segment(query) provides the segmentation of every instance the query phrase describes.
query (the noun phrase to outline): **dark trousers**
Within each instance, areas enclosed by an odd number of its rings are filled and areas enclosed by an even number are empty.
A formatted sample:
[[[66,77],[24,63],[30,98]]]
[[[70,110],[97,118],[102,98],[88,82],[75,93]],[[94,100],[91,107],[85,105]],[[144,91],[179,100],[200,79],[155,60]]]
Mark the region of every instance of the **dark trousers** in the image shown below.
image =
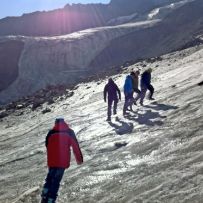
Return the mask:
[[[49,170],[47,176],[45,180],[45,183],[42,191],[42,195],[41,195],[44,202],[49,203],[55,203],[60,185],[60,183],[62,179],[65,169],[63,168],[49,168]]]
[[[114,99],[108,99],[108,106],[107,115],[110,120],[112,113],[112,103],[113,105],[113,114],[115,115],[117,112],[117,108],[118,100],[117,99],[113,100]]]
[[[142,93],[141,92],[138,88],[134,88],[134,92],[138,94]]]
[[[152,99],[154,92],[154,88],[151,84],[148,86],[148,90],[150,91],[149,99]]]
[[[123,114],[125,114],[127,109],[128,109],[129,106],[131,110],[132,109],[133,99],[133,91],[132,93],[128,93],[126,94],[125,92],[125,100],[123,110]]]
[[[151,91],[150,92],[149,99],[151,99],[154,93],[154,88],[151,84],[147,86],[142,86],[141,91],[140,101],[142,104],[145,97],[147,90]]]
[[[135,104],[137,100],[140,99],[141,95],[141,91],[137,88],[135,88],[134,91],[137,95],[134,99]]]

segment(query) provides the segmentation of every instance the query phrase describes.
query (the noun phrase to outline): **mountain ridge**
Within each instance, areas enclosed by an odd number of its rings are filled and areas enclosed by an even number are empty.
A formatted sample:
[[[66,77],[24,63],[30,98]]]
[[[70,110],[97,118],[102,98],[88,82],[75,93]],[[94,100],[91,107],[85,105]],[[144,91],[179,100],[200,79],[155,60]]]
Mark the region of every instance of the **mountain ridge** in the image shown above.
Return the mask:
[[[34,12],[30,14],[25,14],[20,17],[8,17],[0,20],[0,36],[11,35],[38,36],[51,36],[62,35],[67,34],[85,29],[103,26],[105,26],[109,20],[118,17],[128,15],[135,13],[139,13],[140,15],[158,6],[162,6],[168,3],[178,2],[182,0],[167,0],[163,1],[151,0],[149,3],[149,0],[124,0],[117,1],[112,1],[108,4],[77,4],[67,5],[61,9],[57,9],[50,11]]]

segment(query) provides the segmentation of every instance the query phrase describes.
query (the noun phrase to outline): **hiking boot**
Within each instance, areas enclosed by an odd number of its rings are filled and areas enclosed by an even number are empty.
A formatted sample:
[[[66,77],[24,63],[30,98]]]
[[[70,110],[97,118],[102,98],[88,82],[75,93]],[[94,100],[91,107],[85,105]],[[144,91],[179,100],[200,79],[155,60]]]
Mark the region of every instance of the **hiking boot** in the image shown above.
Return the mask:
[[[43,197],[42,198],[40,203],[47,203],[47,198]]]
[[[111,122],[111,118],[109,116],[106,120],[107,122]]]
[[[153,98],[149,98],[149,100],[156,100]]]

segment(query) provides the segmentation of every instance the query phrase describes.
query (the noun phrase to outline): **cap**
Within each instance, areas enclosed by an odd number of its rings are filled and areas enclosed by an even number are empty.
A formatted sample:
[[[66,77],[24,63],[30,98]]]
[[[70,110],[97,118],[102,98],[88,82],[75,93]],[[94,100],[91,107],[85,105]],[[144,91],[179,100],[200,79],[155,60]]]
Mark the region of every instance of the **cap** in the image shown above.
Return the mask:
[[[64,118],[63,118],[59,117],[61,118],[56,118],[55,123],[64,122]]]
[[[135,75],[135,72],[133,71],[129,74],[131,75]]]
[[[152,68],[150,68],[146,71],[151,72],[152,72]]]
[[[141,73],[139,72],[141,71],[137,70],[134,72],[139,75]]]

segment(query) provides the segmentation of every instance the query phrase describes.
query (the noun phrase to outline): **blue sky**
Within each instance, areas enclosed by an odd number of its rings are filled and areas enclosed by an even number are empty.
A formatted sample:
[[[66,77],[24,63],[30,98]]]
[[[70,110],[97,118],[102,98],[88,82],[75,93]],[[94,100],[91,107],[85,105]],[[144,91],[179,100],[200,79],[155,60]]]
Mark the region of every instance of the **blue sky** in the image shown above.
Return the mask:
[[[84,3],[82,4],[91,3],[108,3],[111,1],[109,0],[0,0],[0,19],[9,16],[19,16],[23,14],[24,13],[28,13],[36,11],[49,10],[55,9],[56,8],[61,8],[65,6],[63,5],[74,3]]]

